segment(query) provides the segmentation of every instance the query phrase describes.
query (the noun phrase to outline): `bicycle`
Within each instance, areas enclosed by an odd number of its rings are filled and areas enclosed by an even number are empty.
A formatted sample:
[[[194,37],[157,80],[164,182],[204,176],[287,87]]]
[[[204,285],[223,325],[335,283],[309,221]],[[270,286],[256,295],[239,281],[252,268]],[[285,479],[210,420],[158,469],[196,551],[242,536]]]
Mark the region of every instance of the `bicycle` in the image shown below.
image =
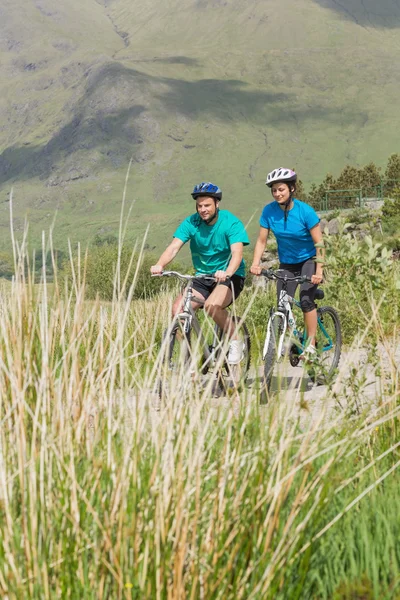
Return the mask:
[[[309,282],[311,280],[304,276],[297,276],[291,277],[278,275],[278,271],[268,270],[262,270],[260,274],[270,280],[279,280],[283,282],[277,309],[271,308],[263,350],[264,380],[262,402],[265,402],[265,394],[270,392],[273,371],[275,363],[288,352],[290,364],[297,367],[307,344],[307,333],[305,329],[297,329],[296,320],[292,310],[293,305],[300,308],[300,302],[287,294],[287,282],[292,281],[299,283]],[[315,364],[311,363],[309,370],[309,375],[313,382],[321,384],[328,383],[332,378],[339,364],[342,340],[340,322],[339,317],[335,309],[329,306],[317,307],[317,331],[315,345],[317,351]],[[324,290],[316,289],[315,299],[321,301],[324,297]],[[288,333],[290,342],[285,346],[285,337]]]
[[[205,301],[195,296],[192,283],[195,278],[201,278],[216,281],[214,277],[205,275],[187,275],[174,271],[164,271],[160,276],[171,277],[176,277],[186,284],[183,300],[182,311],[174,317],[171,325],[163,334],[162,350],[160,354],[161,366],[158,376],[158,392],[161,399],[168,392],[167,388],[168,382],[173,389],[187,379],[187,374],[195,375],[200,372],[204,376],[210,373],[216,375],[219,389],[227,389],[227,380],[231,379],[235,387],[246,380],[250,365],[250,338],[246,323],[238,316],[231,316],[235,324],[235,332],[237,337],[243,344],[243,357],[239,364],[235,365],[228,364],[226,353],[228,340],[217,324],[213,325],[211,340],[207,340],[197,316],[191,305],[192,301],[204,306]]]

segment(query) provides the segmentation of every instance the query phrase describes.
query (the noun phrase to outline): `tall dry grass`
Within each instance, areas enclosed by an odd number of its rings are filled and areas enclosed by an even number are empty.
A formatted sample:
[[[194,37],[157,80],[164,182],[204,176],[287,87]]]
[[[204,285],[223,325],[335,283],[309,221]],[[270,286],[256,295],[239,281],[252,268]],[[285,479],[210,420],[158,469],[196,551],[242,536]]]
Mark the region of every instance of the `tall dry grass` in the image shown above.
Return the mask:
[[[72,261],[73,285],[63,281],[55,269],[54,283],[48,285],[44,269],[40,283],[33,282],[24,240],[20,246],[14,241],[16,276],[8,288],[1,291],[0,338],[0,589],[3,598],[74,598],[223,599],[393,597],[399,594],[399,501],[396,471],[399,466],[399,391],[395,337],[387,346],[387,357],[380,366],[385,375],[375,396],[368,400],[362,384],[344,369],[336,386],[327,391],[312,419],[303,408],[301,390],[282,390],[266,409],[259,406],[255,390],[245,388],[235,406],[230,400],[215,404],[210,399],[209,388],[200,386],[183,367],[179,387],[160,408],[154,393],[162,328],[169,318],[170,298],[165,295],[151,302],[131,302],[135,282],[128,291],[116,272],[114,301],[106,305],[85,300],[85,256]],[[379,331],[379,310],[369,328]],[[43,253],[51,249],[51,241],[43,240]],[[365,596],[345,595],[361,589]],[[338,398],[343,404],[332,410]]]

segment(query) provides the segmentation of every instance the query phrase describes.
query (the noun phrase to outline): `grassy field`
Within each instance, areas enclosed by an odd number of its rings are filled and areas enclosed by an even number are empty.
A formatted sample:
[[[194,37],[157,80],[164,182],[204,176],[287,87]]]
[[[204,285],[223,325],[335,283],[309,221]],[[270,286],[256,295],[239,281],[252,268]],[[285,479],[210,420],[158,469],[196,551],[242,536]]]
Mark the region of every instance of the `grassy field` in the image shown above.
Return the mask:
[[[90,240],[98,232],[117,231],[121,191],[129,159],[133,157],[129,200],[134,202],[131,228],[132,240],[150,224],[149,245],[160,248],[179,219],[187,214],[193,184],[202,180],[215,180],[224,190],[224,202],[246,221],[268,200],[264,184],[266,171],[280,163],[297,167],[306,186],[321,180],[329,170],[336,174],[348,163],[359,165],[373,160],[380,166],[391,152],[398,152],[398,49],[397,30],[400,10],[393,2],[380,1],[378,9],[354,0],[347,10],[329,1],[299,0],[294,9],[291,0],[207,2],[191,0],[183,6],[174,0],[168,0],[161,9],[149,1],[80,2],[69,0],[56,9],[48,0],[27,4],[21,0],[3,2],[2,13],[5,34],[0,41],[0,73],[8,82],[0,101],[0,199],[0,225],[5,233],[8,226],[8,193],[14,184],[15,227],[21,231],[27,213],[33,242],[40,245],[41,230],[47,228],[57,210],[57,224],[54,235],[55,244],[66,250],[68,235],[74,241]],[[8,244],[7,236],[1,236],[3,248]],[[20,11],[27,13],[21,26]]]
[[[399,459],[398,295],[399,263],[382,262],[382,251],[358,252],[359,262],[355,264],[350,241],[342,237],[330,263],[327,293],[341,312],[347,348],[361,340],[370,353],[369,360],[381,377],[380,393],[367,402],[357,372],[342,381],[339,388],[328,389],[321,403],[321,419],[311,422],[298,394],[280,390],[266,407],[259,405],[256,389],[247,389],[230,402],[210,404],[209,390],[193,383],[186,369],[180,374],[188,392],[171,392],[160,410],[154,390],[161,333],[169,317],[171,295],[161,295],[150,301],[131,301],[134,289],[126,290],[117,275],[113,302],[86,301],[84,259],[76,260],[69,287],[59,272],[50,287],[43,278],[35,286],[23,266],[25,250],[16,248],[16,280],[1,289],[0,334],[0,587],[3,598],[120,598],[339,599],[391,599],[400,597],[399,497],[397,472]],[[250,289],[242,295],[239,310],[249,310],[247,318],[254,342],[253,365],[261,364],[257,348],[274,290],[270,289],[249,307]],[[382,343],[388,349],[389,363],[384,364],[375,350]],[[336,411],[324,414],[324,407],[338,398]],[[341,293],[335,296],[339,281]]]

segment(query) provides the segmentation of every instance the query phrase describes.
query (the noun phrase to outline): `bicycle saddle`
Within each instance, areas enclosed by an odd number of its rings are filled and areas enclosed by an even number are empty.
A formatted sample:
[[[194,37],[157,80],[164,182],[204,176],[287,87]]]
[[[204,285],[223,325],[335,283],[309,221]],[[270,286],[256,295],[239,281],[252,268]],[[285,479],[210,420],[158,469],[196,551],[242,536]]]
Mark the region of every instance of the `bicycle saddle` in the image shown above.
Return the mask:
[[[318,300],[322,300],[324,298],[324,294],[325,295],[323,290],[318,288],[315,293],[315,299]]]

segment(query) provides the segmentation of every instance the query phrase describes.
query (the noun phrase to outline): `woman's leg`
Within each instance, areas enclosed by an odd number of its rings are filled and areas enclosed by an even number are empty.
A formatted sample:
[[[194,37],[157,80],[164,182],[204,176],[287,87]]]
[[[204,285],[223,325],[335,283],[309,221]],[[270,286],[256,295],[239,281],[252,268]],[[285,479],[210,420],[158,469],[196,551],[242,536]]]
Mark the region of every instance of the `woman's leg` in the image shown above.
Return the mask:
[[[281,263],[279,267],[280,275],[287,275],[288,277],[299,276],[301,272],[302,263],[298,264],[285,264]],[[288,281],[287,284],[286,291],[289,296],[294,297],[298,284],[293,281]],[[283,282],[281,280],[277,280],[277,305],[279,305],[280,294],[282,290],[283,286]]]
[[[315,346],[315,341],[317,326],[317,313],[316,309],[315,309],[304,314],[304,319],[306,331],[307,331],[308,341],[310,345]]]
[[[310,345],[315,346],[315,339],[317,328],[317,314],[315,302],[315,293],[318,286],[311,283],[303,283],[300,288],[300,302],[304,317],[305,326],[307,333],[308,341]],[[303,265],[301,271],[301,275],[306,276],[309,278],[315,273],[316,264],[314,259],[308,259]]]

